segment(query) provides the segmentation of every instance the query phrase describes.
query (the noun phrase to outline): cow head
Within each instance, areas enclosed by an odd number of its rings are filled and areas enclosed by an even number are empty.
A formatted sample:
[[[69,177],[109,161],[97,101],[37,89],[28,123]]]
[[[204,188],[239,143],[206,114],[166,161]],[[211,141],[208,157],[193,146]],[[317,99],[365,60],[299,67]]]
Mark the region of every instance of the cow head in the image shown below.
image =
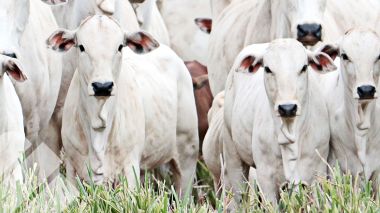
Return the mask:
[[[0,79],[2,79],[2,77],[5,73],[9,75],[10,77],[19,82],[22,82],[26,80],[28,78],[27,77],[23,71],[23,69],[20,63],[16,57],[15,53],[1,52],[0,53],[0,69],[1,67],[0,74]]]
[[[74,46],[77,50],[78,58],[78,70],[90,96],[98,96],[107,97],[115,94],[117,86],[116,84],[121,68],[123,48],[127,46],[132,49],[135,53],[141,54],[146,53],[151,51],[159,46],[158,42],[149,35],[143,32],[128,34],[124,33],[118,24],[110,17],[100,15],[96,15],[84,21],[77,30],[72,31],[66,30],[58,30],[51,35],[47,41],[49,47],[57,51],[67,51]]]
[[[312,46],[318,42],[322,40],[323,32],[323,19],[326,7],[326,0],[283,0],[279,1],[275,0],[272,0],[272,16],[277,17],[281,19],[287,19],[290,29],[291,35],[287,35],[299,40],[299,41],[305,45]],[[285,15],[281,18],[280,14]],[[278,8],[273,10],[273,7]],[[276,26],[279,27],[285,27],[283,26]]]
[[[272,105],[275,114],[285,120],[291,120],[301,114],[303,106],[304,105],[308,87],[308,78],[309,66],[317,72],[328,72],[336,69],[331,58],[327,54],[320,52],[312,53],[305,49],[298,41],[291,39],[279,39],[272,42],[263,53],[257,54],[247,54],[241,62],[239,70],[245,72],[254,74],[258,71],[260,67],[263,67],[265,88],[269,101]]]
[[[377,88],[380,72],[380,37],[373,31],[365,29],[355,29],[357,30],[352,30],[346,33],[339,42],[339,46],[329,45],[322,46],[322,51],[334,56],[339,56],[341,63],[341,74],[346,87],[353,98],[363,102],[369,101],[377,97]]]

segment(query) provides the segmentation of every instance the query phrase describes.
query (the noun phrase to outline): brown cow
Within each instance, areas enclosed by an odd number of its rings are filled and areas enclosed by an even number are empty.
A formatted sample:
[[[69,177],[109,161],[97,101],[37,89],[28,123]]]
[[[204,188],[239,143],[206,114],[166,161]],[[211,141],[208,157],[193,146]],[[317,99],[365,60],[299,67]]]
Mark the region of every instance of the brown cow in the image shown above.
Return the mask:
[[[208,123],[207,114],[212,104],[213,99],[208,81],[208,76],[207,67],[201,64],[197,61],[189,61],[185,63],[191,75],[193,83],[196,105],[198,117],[198,122],[199,138],[202,143],[208,128]]]

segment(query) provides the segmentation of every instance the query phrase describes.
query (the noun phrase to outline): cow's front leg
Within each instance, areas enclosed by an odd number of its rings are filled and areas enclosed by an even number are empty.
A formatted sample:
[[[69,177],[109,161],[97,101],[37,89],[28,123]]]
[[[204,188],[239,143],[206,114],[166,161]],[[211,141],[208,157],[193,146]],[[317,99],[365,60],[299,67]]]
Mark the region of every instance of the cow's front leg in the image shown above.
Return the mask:
[[[268,165],[264,165],[262,166],[258,166],[257,171],[257,179],[260,190],[263,193],[265,200],[270,202],[274,205],[277,205],[278,200],[279,196],[279,186],[276,180],[277,174],[280,171],[276,171],[275,169]]]
[[[134,190],[139,183],[140,185],[140,165],[138,161],[131,161],[126,163],[123,169],[123,173],[125,176],[127,180],[129,189]]]

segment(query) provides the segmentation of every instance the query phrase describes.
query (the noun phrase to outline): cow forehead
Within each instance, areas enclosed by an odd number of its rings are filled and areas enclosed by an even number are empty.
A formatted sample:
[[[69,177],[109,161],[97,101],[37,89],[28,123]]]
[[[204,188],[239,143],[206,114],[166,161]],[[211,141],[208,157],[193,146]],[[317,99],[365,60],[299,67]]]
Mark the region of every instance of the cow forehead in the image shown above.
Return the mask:
[[[373,31],[369,30],[357,29],[358,30],[353,30],[349,32],[345,35],[340,43],[341,52],[345,53],[352,59],[356,59],[366,57],[378,57],[380,54],[380,39],[378,35]]]
[[[112,45],[110,46],[119,45],[122,41],[123,43],[124,33],[118,23],[109,17],[107,16],[96,15],[90,18],[81,24],[76,34],[78,42],[89,45],[103,46]]]
[[[270,67],[274,72],[278,71],[285,72],[283,71],[295,72],[299,71],[298,69],[303,67],[307,61],[307,54],[305,49],[300,42],[293,39],[287,39],[285,40],[278,40],[271,43],[268,48],[264,55],[263,60],[264,66]]]

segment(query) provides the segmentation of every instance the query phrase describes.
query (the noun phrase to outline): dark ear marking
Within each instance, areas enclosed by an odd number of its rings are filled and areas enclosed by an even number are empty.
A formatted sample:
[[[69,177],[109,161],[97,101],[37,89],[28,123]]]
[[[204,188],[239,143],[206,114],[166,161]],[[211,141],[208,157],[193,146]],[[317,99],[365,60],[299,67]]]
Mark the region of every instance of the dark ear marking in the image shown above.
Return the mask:
[[[160,46],[159,42],[156,41],[152,36],[147,33],[143,32],[137,32],[126,36],[125,43],[126,47],[127,46],[133,51],[138,54],[142,54],[151,52],[152,51]]]
[[[5,71],[8,75],[14,79],[19,82],[23,82],[23,81],[27,80],[27,76],[23,73],[22,68],[15,62],[11,59],[12,60],[9,60],[3,64],[3,67]]]

